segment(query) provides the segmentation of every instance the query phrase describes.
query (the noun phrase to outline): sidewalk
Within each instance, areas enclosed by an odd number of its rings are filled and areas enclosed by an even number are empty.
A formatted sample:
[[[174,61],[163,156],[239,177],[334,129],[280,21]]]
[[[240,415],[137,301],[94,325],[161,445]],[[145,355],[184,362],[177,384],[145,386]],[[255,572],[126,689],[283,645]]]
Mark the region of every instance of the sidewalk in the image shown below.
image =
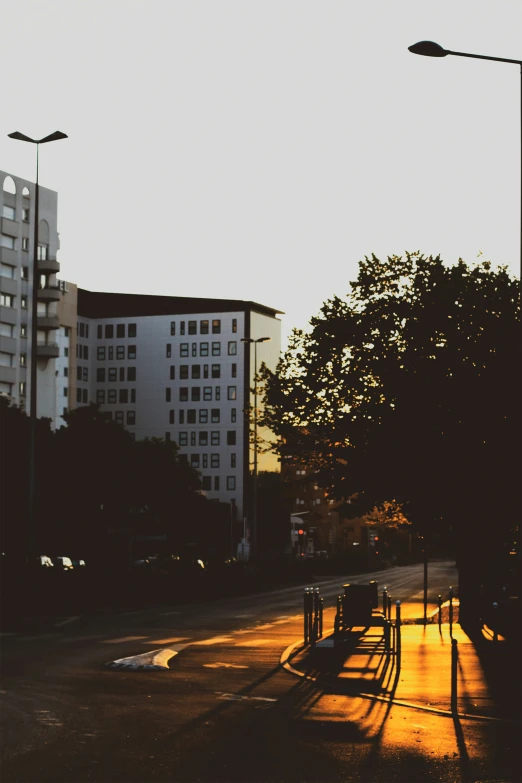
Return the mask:
[[[425,625],[417,624],[406,606],[406,621],[401,627],[401,647],[400,670],[397,665],[397,656],[385,654],[382,628],[376,627],[347,633],[348,639],[340,650],[319,645],[314,649],[297,645],[288,650],[285,668],[297,675],[311,679],[330,693],[355,696],[364,696],[396,704],[410,705],[428,712],[452,714],[451,669],[452,647],[449,622],[437,623],[438,615],[433,616],[435,621]],[[505,655],[507,642],[483,639],[478,649],[458,623],[458,607],[455,607],[452,635],[457,641],[458,656],[456,705],[458,716],[494,720],[515,718],[520,697],[516,684],[518,672],[512,672],[513,709],[510,709],[509,684],[511,657]],[[492,688],[488,683],[483,664],[486,653],[495,657],[507,684],[504,689]],[[326,644],[333,625],[334,612],[330,610],[324,613],[324,639]],[[443,619],[447,619],[447,610],[443,611]]]

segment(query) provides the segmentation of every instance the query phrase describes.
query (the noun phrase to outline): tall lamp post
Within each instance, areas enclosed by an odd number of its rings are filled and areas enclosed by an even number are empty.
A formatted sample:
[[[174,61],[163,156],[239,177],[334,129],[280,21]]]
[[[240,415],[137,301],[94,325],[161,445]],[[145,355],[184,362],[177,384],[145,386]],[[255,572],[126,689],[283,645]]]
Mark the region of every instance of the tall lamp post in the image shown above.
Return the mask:
[[[520,184],[521,196],[520,243],[520,255],[521,273],[522,271],[522,61],[518,60],[495,57],[447,50],[442,47],[438,44],[432,41],[422,41],[409,46],[408,50],[415,54],[432,57],[444,57],[448,55],[460,56],[469,58],[495,61],[520,65],[521,71],[521,137],[520,141],[521,145],[521,177]]]
[[[251,554],[257,554],[257,472],[258,468],[257,459],[257,344],[260,343],[270,341],[271,337],[262,337],[257,339],[249,338],[242,338],[241,341],[245,343],[253,343],[254,347],[254,459],[252,505],[252,549]]]
[[[68,138],[66,134],[58,131],[38,140],[29,137],[19,132],[15,132],[8,134],[10,138],[36,144],[36,167],[34,229],[34,236],[31,310],[32,314],[31,330],[30,395],[30,438],[29,471],[28,522],[28,531],[26,556],[28,557],[32,554],[31,549],[34,545],[35,497],[35,452],[37,409],[37,294],[39,282],[38,269],[38,234],[39,212],[39,183],[38,179],[39,145],[53,141]]]

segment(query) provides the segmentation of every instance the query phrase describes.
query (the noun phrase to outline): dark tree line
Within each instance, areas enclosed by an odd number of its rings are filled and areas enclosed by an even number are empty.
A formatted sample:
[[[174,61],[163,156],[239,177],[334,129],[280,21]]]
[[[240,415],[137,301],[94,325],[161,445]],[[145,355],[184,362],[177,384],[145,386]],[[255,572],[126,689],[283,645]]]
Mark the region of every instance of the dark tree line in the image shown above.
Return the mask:
[[[294,331],[289,348],[274,374],[265,368],[265,422],[280,436],[282,452],[305,458],[317,469],[320,482],[338,499],[356,494],[367,509],[392,498],[402,503],[408,517],[430,542],[451,537],[456,550],[461,578],[461,593],[471,592],[496,569],[500,571],[519,534],[521,450],[520,288],[504,268],[493,269],[487,262],[471,267],[461,261],[450,267],[439,258],[414,253],[381,261],[374,256],[365,259],[347,297],[327,301],[307,332]]]
[[[196,546],[200,554],[204,547],[229,547],[228,535],[223,538],[223,528],[229,529],[229,515],[220,508],[223,504],[211,503],[197,491],[202,487],[199,476],[179,454],[176,443],[155,439],[135,440],[122,426],[103,415],[95,404],[66,413],[67,426],[53,432],[48,419],[37,420],[36,443],[35,525],[31,540],[26,540],[29,482],[29,419],[24,412],[0,398],[1,449],[0,454],[0,532],[2,551],[24,555],[29,547],[35,553],[67,554],[79,557],[97,557],[110,550],[125,556],[129,539],[147,535],[167,534],[169,551],[182,551],[188,545]]]

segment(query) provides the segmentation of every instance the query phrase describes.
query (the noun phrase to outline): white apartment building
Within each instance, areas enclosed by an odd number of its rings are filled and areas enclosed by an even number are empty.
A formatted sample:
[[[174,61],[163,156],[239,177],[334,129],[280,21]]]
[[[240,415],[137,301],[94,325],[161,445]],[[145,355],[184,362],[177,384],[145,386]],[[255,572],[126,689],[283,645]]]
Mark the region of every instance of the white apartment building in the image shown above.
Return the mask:
[[[138,438],[155,437],[175,441],[192,466],[201,473],[204,492],[209,498],[236,505],[239,520],[244,516],[246,502],[245,491],[252,461],[249,408],[253,403],[251,392],[255,380],[254,353],[250,343],[241,340],[269,337],[271,341],[258,344],[257,353],[258,369],[262,362],[274,370],[280,355],[280,311],[249,301],[103,293],[78,289],[76,405],[93,401]],[[264,467],[261,454],[258,469]]]

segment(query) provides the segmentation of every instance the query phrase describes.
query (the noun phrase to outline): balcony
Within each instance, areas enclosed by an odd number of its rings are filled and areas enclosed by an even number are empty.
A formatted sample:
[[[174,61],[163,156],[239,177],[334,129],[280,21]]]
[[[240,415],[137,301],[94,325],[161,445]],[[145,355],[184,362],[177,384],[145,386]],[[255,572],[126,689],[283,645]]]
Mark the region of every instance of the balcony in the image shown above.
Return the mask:
[[[61,292],[59,286],[49,286],[38,289],[37,296],[38,301],[47,302],[60,301],[61,297]]]
[[[58,273],[60,270],[60,263],[55,259],[48,259],[42,260],[38,260],[38,271],[42,273]]]
[[[58,358],[60,354],[60,350],[58,344],[54,343],[48,343],[38,342],[37,345],[37,352],[36,350],[37,357],[42,358],[50,359],[51,358]]]
[[[58,315],[46,316],[37,315],[37,328],[43,330],[58,329],[60,325],[60,321]]]

